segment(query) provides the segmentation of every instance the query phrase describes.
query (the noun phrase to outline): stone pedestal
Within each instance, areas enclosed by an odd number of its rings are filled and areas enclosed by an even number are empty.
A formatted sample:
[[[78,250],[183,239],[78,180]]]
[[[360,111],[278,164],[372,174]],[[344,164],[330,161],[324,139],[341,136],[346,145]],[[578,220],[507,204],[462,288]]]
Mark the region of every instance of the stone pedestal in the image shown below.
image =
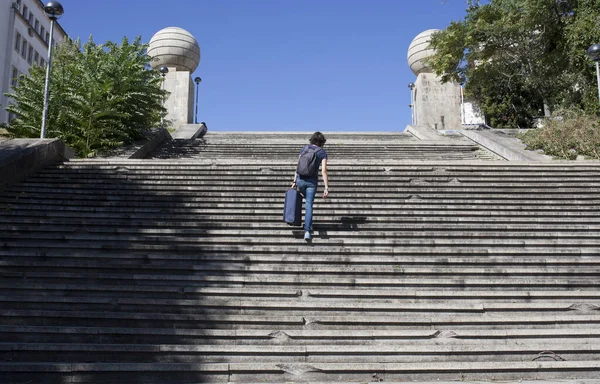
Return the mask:
[[[453,83],[448,83],[442,84],[440,78],[431,73],[420,73],[415,83],[414,94],[414,113],[415,125],[421,125],[429,127],[436,130],[450,130],[462,128],[461,115],[461,92],[460,85]]]
[[[194,90],[195,84],[192,79],[190,71],[177,71],[176,67],[168,67],[169,71],[166,75],[164,81],[164,89],[170,93],[165,100],[165,107],[167,110],[166,120],[171,121],[172,127],[176,128],[182,125],[193,123],[194,113]]]

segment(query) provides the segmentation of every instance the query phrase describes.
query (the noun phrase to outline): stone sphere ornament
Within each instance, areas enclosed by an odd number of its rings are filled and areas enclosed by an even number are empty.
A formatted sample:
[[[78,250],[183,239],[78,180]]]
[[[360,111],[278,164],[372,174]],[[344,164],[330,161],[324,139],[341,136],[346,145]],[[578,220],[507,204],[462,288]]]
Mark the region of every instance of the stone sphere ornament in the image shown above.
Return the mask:
[[[175,67],[177,71],[188,71],[191,73],[196,70],[200,62],[200,48],[198,42],[190,32],[178,27],[169,27],[161,30],[154,34],[149,43],[148,55],[152,57],[151,66],[158,69],[162,66]]]
[[[431,73],[432,69],[425,63],[426,59],[432,56],[436,52],[430,46],[431,37],[433,33],[440,31],[439,29],[429,29],[417,35],[412,41],[409,47],[407,57],[409,66],[413,73],[418,76],[421,73]]]

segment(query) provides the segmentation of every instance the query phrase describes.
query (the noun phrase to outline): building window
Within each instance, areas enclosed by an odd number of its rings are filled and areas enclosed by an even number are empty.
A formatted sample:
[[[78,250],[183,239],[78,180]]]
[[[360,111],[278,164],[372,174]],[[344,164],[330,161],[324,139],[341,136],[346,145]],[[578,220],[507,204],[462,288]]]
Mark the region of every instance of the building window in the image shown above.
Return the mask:
[[[12,70],[12,74],[11,83],[12,87],[16,87],[18,84],[18,70],[17,68],[13,66]]]
[[[40,66],[43,68],[45,68],[46,64],[45,59],[41,57],[40,58]]]
[[[39,63],[39,60],[40,56],[38,52],[36,51],[35,50],[34,59],[34,63],[37,64]]]
[[[28,55],[27,60],[29,64],[32,64],[33,62],[33,52],[34,50],[32,46],[30,44],[29,46]]]
[[[40,33],[40,37],[41,35],[43,39],[45,33],[45,29],[44,26],[41,26]]]
[[[38,19],[36,19],[35,22],[35,30],[38,34],[39,32],[39,25],[40,23]]]
[[[45,37],[45,42],[48,43],[49,41],[49,36],[50,36],[49,32],[46,32]]]
[[[26,58],[27,52],[28,43],[27,42],[24,38],[22,41],[21,52],[21,56],[24,58]]]
[[[25,4],[23,7],[23,11],[22,13],[24,18],[27,19],[28,15],[28,8]]]
[[[21,46],[21,41],[22,37],[20,33],[18,32],[16,33],[15,42],[15,50],[18,52],[20,52]]]

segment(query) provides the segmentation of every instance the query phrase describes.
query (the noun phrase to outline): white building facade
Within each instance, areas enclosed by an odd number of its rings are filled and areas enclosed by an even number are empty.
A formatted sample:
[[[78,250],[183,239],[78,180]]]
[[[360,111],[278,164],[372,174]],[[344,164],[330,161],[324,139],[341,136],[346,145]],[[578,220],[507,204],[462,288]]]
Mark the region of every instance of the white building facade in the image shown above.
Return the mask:
[[[17,79],[20,74],[27,74],[30,68],[35,65],[46,67],[48,54],[48,44],[50,37],[50,21],[43,11],[44,3],[39,0],[0,0],[0,123],[9,123],[10,115],[4,110],[10,102],[10,98],[6,97],[5,93],[12,92],[12,87],[17,85]],[[59,23],[55,23],[53,40],[55,45],[68,37]]]

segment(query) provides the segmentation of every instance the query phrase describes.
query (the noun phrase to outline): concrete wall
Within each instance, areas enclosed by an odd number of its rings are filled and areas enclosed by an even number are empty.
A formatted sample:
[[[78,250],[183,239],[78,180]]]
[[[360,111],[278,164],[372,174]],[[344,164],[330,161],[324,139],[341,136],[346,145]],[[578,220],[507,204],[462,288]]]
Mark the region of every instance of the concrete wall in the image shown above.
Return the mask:
[[[414,96],[414,115],[415,120],[414,125],[426,126],[436,130],[446,130],[459,129],[462,127],[461,118],[461,90],[459,85],[455,83],[450,83],[442,84],[439,78],[430,73],[420,73],[415,83]]]
[[[0,191],[6,187],[22,180],[38,170],[54,163],[74,157],[74,152],[61,141],[58,139],[15,139],[0,143]]]
[[[471,125],[485,124],[485,118],[473,102],[465,101],[463,104],[463,124]]]

